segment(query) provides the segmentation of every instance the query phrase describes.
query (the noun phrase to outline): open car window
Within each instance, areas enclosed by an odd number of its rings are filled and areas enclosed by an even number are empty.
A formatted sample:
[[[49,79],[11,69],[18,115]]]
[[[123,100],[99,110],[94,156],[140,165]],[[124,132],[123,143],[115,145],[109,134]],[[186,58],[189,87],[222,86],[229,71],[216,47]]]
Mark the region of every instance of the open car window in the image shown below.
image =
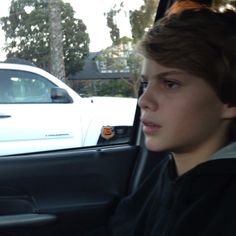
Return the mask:
[[[137,43],[156,20],[160,19],[173,4],[173,0],[162,1],[154,0],[143,1],[113,0],[105,0],[101,3],[93,0],[88,1],[58,0],[40,1],[6,0],[0,10],[1,33],[1,39],[0,88],[0,155],[6,155],[72,148],[79,148],[132,143],[137,132],[139,114],[138,110],[137,101],[140,85],[139,80],[142,59],[136,50]],[[235,8],[235,1],[214,1],[204,0],[203,4],[214,4],[222,10],[226,8]]]
[[[83,0],[76,1],[70,0],[29,1],[17,0],[3,2],[3,6],[0,12],[1,24],[1,45],[0,82],[1,86],[0,103],[0,127],[2,131],[0,135],[1,147],[0,155],[19,154],[61,149],[99,146],[131,143],[137,130],[134,126],[135,116],[138,117],[137,108],[137,100],[139,89],[139,80],[142,58],[136,51],[136,45],[143,35],[153,25],[159,0],[139,1],[104,0],[103,2]],[[44,124],[39,126],[34,124]],[[15,146],[14,150],[10,147]]]

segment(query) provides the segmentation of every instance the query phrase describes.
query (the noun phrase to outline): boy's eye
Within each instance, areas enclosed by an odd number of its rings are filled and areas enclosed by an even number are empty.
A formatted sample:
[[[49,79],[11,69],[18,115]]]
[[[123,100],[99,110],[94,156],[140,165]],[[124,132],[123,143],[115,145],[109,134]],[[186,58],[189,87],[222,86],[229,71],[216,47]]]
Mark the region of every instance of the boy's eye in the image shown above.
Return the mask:
[[[179,87],[180,85],[178,82],[170,80],[164,79],[162,80],[164,81],[162,81],[164,85],[167,89],[174,89]]]

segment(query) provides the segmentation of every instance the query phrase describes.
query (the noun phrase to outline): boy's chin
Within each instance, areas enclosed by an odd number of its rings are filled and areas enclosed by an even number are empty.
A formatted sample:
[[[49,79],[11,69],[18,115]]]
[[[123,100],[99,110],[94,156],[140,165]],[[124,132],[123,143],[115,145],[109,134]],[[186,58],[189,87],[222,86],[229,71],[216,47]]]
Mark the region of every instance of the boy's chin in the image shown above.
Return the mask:
[[[151,140],[147,140],[145,141],[145,145],[147,149],[147,150],[155,152],[160,152],[165,151],[168,149],[162,145],[158,144],[160,143],[154,142],[149,141]]]

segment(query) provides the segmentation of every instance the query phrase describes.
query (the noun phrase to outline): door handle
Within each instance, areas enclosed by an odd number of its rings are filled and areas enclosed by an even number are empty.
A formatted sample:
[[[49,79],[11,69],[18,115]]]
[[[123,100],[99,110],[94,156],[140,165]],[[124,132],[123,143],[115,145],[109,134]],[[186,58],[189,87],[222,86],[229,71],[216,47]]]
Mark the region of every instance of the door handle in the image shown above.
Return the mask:
[[[7,114],[1,113],[0,112],[0,116],[1,120],[3,118],[10,118],[12,116]]]
[[[49,214],[43,214],[31,213],[27,213],[29,214],[24,214],[8,215],[4,215],[0,216],[0,229],[7,228],[23,227],[30,226],[39,226],[52,223],[56,221],[57,217],[55,215]]]

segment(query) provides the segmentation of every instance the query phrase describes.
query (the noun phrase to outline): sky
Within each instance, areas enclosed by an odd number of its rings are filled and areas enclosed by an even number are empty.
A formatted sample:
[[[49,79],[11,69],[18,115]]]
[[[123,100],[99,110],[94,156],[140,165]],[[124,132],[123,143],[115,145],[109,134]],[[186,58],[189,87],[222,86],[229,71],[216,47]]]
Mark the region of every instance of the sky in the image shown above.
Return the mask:
[[[93,52],[99,51],[111,45],[111,41],[109,33],[109,29],[106,25],[106,18],[104,15],[104,13],[109,11],[115,4],[119,5],[122,0],[62,0],[65,2],[69,2],[75,11],[75,17],[83,20],[83,21],[87,27],[87,32],[89,33],[90,41],[90,51]],[[117,23],[120,29],[121,36],[131,36],[130,32],[130,28],[128,15],[128,11],[133,9],[137,9],[143,4],[143,0],[123,0],[126,11],[117,18]],[[9,9],[11,0],[5,0],[1,2],[0,17],[9,15]],[[4,45],[5,39],[4,35],[4,31],[0,27],[0,60],[5,60],[5,53],[1,50]]]

